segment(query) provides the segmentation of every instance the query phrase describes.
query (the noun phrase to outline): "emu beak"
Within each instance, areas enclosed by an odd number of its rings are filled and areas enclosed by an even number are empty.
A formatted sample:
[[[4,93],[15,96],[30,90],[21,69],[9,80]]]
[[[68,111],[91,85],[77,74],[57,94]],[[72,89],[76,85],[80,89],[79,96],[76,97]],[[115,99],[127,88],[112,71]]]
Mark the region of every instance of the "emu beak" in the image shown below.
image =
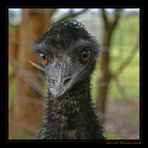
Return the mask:
[[[46,78],[48,82],[48,87],[51,93],[54,98],[59,98],[59,97],[64,95],[67,90],[71,87],[72,83],[72,75],[71,62],[70,62],[66,60],[63,61],[65,62],[60,63],[62,62],[54,62],[50,67],[46,74]]]

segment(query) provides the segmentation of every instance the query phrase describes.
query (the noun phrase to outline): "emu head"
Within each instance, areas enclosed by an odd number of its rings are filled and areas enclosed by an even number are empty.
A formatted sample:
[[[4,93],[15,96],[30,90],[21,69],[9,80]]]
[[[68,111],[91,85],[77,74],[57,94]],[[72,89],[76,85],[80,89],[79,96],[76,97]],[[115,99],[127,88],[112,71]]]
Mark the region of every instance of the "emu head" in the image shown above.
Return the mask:
[[[85,29],[80,23],[75,20],[68,20],[70,21],[66,21],[58,23],[53,24],[44,35],[40,38],[36,42],[33,46],[34,52],[38,54],[40,57],[40,65],[38,65],[32,62],[31,63],[38,68],[44,71],[46,79],[48,83],[48,87],[53,97],[56,98],[62,96],[76,84],[83,80],[85,80],[90,74],[93,69],[95,61],[98,51],[98,46],[95,40]]]

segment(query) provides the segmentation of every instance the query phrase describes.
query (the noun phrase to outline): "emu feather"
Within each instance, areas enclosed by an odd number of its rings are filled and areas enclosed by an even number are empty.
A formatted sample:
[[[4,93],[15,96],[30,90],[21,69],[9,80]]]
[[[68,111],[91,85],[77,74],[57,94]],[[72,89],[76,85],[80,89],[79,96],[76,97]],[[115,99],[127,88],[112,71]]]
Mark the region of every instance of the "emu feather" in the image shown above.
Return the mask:
[[[40,129],[38,136],[39,139],[104,139],[103,130],[96,115],[93,105],[90,93],[90,77],[95,67],[95,62],[97,57],[99,53],[99,46],[96,41],[86,30],[83,25],[75,20],[69,20],[59,23],[55,23],[49,28],[47,32],[38,39],[33,47],[34,50],[37,54],[42,55],[42,62],[41,60],[42,67],[30,61],[29,62],[34,66],[44,71],[45,76],[48,86],[48,96],[46,99],[47,105],[45,113],[44,122],[41,124]]]

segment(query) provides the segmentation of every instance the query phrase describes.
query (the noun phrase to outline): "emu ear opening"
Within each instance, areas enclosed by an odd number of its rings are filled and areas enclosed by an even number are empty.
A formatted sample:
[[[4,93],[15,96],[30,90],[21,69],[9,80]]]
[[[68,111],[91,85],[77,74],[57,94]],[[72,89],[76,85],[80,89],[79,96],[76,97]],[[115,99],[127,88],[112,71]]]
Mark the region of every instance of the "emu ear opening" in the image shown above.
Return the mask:
[[[40,65],[29,60],[27,61],[30,63],[35,67],[43,71],[44,71],[43,67],[40,66]]]

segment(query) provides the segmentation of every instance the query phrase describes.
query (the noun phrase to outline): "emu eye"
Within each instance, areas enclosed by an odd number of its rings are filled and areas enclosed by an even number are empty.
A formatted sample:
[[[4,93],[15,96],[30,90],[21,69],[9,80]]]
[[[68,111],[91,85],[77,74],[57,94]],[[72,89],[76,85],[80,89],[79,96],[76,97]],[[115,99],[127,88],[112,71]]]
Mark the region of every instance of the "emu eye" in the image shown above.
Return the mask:
[[[42,59],[42,62],[45,64],[49,63],[48,62],[48,57],[45,56],[45,55],[41,53],[40,55]]]
[[[88,61],[90,57],[90,51],[88,50],[84,50],[80,52],[80,56],[81,60],[85,62],[86,61]]]

